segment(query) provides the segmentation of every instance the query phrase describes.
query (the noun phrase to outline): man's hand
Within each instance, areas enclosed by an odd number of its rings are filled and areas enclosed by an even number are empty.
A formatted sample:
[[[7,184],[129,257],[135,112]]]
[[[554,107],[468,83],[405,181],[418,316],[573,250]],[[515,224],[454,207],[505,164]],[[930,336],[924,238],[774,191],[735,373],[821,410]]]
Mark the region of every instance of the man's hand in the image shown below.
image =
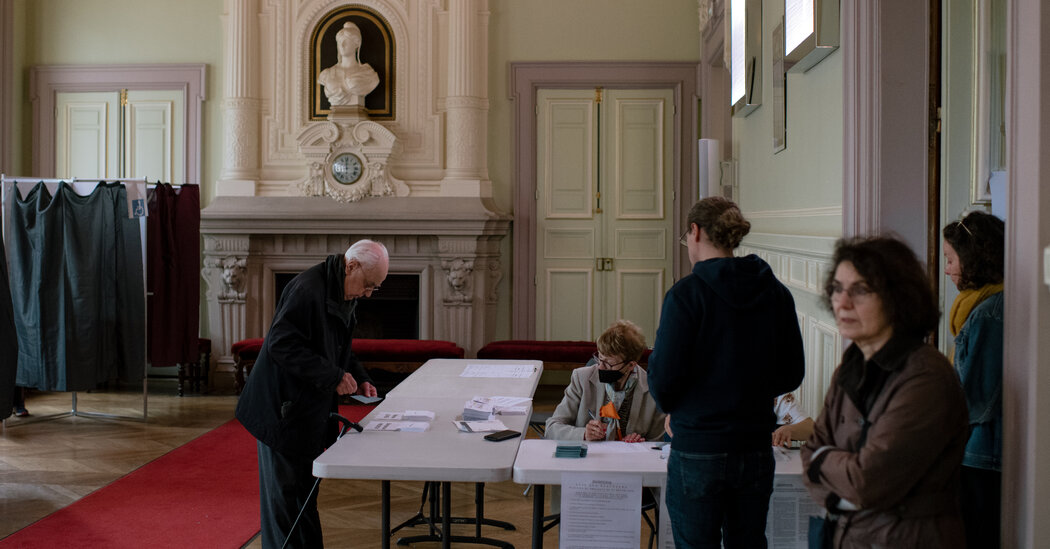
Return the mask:
[[[357,392],[358,386],[356,381],[350,373],[344,372],[342,379],[336,389],[338,395],[345,395],[354,394]]]
[[[645,438],[641,435],[637,433],[630,433],[623,438],[623,442],[632,443],[641,442],[645,442]]]
[[[377,391],[375,387],[369,382],[363,382],[358,388],[355,394],[358,394],[369,397],[377,397]]]

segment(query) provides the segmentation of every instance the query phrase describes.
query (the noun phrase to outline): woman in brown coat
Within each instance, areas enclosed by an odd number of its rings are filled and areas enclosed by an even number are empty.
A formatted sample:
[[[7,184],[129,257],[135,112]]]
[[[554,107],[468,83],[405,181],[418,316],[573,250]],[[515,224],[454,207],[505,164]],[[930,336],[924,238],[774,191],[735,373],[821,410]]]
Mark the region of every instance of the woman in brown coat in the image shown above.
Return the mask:
[[[905,244],[893,238],[878,237],[839,241],[824,291],[842,336],[853,342],[843,355],[842,362],[835,372],[814,432],[802,451],[804,479],[812,497],[838,518],[834,528],[833,547],[954,548],[965,546],[958,504],[959,470],[968,433],[966,405],[959,381],[947,359],[923,339],[937,324],[939,313],[929,282],[919,261]]]

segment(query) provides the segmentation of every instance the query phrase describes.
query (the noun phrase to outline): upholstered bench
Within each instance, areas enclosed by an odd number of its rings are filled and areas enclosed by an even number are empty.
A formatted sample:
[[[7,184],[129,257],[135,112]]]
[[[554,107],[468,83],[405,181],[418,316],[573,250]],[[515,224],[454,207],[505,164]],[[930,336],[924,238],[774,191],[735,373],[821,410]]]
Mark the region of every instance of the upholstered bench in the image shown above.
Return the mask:
[[[438,358],[460,359],[464,357],[465,350],[453,342],[440,340],[391,339],[359,339],[355,338],[352,343],[352,351],[365,368],[379,392],[385,394],[428,360]]]
[[[543,360],[545,371],[569,371],[585,365],[597,351],[596,343],[588,341],[549,341],[527,340],[506,340],[490,342],[480,349],[476,356],[481,359]],[[646,366],[650,350],[646,349],[640,362],[642,366]]]
[[[460,359],[464,357],[464,349],[452,342],[440,340],[386,339],[375,339],[355,338],[352,342],[352,351],[369,373],[380,392],[385,393],[428,360],[436,358],[445,358]],[[232,350],[235,362],[235,383],[238,394],[243,387],[245,376],[250,374],[251,369],[262,347],[263,338],[245,340],[235,343]]]

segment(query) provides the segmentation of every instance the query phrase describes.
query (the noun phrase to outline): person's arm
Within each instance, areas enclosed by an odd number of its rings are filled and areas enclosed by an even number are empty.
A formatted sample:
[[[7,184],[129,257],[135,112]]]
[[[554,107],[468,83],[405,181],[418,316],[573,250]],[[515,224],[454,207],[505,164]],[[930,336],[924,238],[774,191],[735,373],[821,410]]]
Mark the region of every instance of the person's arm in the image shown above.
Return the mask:
[[[546,422],[544,438],[555,440],[585,440],[586,425],[576,426],[584,390],[583,367],[573,371],[569,385],[565,389],[563,398],[551,416]]]
[[[872,423],[863,446],[856,452],[832,447],[810,464],[803,455],[804,470],[810,481],[815,477],[824,488],[861,509],[885,509],[898,503],[926,473],[952,439],[959,436],[962,428],[959,414],[964,411],[961,392],[946,363],[943,373],[926,370],[900,383],[885,409]],[[815,453],[822,453],[823,440],[818,439],[811,449],[808,442],[806,448]],[[823,437],[822,426],[818,424],[813,438]]]
[[[783,425],[774,431],[772,437],[772,446],[789,446],[791,441],[796,440],[807,440],[812,434],[814,430],[814,421],[810,417],[806,417],[797,423]]]
[[[307,289],[300,285],[290,286],[285,291],[290,293],[282,302],[282,307],[277,313],[278,317],[267,336],[268,351],[270,358],[290,376],[314,387],[323,392],[335,391],[343,379],[343,369],[331,362],[325,354],[315,347],[323,341],[324,325],[326,318],[323,293],[314,289]]]
[[[802,461],[803,481],[812,499],[824,506],[830,492],[818,479],[814,480],[807,474],[813,464],[815,450],[822,448],[834,448],[833,432],[834,426],[834,419],[828,411],[837,409],[836,400],[844,398],[837,384],[838,371],[833,376],[825,397],[823,407],[814,424],[814,430],[800,451],[800,456]]]
[[[769,371],[771,387],[773,395],[779,395],[793,391],[799,387],[805,375],[805,357],[804,348],[794,301],[790,293],[786,288],[782,288],[784,302],[780,309],[780,328],[776,331],[775,352],[773,356],[777,357],[775,367]]]
[[[965,335],[957,340],[954,364],[962,385],[968,406],[970,424],[978,424],[992,421],[1001,414],[1003,347],[1003,324],[1002,320],[982,311],[975,311],[968,320],[964,329]]]
[[[647,371],[650,393],[661,411],[670,414],[674,412],[689,385],[686,379],[686,371],[683,365],[695,362],[695,358],[691,359],[688,355],[688,350],[699,329],[689,315],[688,310],[672,290],[665,297],[654,347],[649,359]]]

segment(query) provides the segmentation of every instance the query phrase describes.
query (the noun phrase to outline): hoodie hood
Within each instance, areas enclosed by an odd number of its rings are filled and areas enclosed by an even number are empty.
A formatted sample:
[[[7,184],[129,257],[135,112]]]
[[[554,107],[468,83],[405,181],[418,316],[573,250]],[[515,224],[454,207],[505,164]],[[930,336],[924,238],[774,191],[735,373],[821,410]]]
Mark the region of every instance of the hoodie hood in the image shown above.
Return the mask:
[[[767,302],[765,295],[769,292],[778,290],[779,286],[770,266],[757,256],[752,254],[744,257],[714,258],[694,264],[692,274],[700,279],[713,293],[730,306],[739,309],[750,309]]]

